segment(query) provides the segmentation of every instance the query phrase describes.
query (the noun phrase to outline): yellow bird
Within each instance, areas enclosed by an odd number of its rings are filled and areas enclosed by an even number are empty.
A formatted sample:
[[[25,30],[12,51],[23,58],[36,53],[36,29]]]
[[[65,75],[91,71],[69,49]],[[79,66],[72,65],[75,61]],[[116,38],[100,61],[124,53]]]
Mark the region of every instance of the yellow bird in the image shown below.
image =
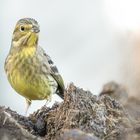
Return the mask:
[[[38,44],[38,34],[40,31],[39,26],[37,21],[31,18],[23,18],[18,21],[15,27],[12,38],[11,47],[11,48],[5,62],[5,70],[9,81],[11,85],[15,90],[17,92],[21,95],[26,98],[27,105],[26,112],[27,114],[27,111],[30,105],[32,100],[38,100],[49,99],[49,98],[53,93],[57,93],[62,99],[64,96],[64,83],[62,78],[52,60]]]

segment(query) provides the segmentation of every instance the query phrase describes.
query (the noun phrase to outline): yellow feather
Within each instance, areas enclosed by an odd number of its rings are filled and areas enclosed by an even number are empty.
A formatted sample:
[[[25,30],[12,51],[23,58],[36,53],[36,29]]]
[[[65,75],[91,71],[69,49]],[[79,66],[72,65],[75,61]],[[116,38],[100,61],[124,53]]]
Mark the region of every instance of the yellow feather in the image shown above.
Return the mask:
[[[24,47],[20,53],[20,57],[24,58],[28,58],[29,56],[33,56],[36,50],[36,48],[34,47],[24,46]]]

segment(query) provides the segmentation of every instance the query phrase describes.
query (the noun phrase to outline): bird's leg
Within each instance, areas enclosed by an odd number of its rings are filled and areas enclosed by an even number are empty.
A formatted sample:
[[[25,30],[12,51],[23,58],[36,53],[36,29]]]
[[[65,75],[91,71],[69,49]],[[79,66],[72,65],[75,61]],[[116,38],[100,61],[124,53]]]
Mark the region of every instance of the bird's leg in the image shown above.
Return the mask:
[[[32,101],[26,98],[26,107],[25,112],[25,116],[27,116],[27,113]]]
[[[46,106],[47,106],[49,102],[48,101],[47,99],[45,105]]]
[[[48,105],[51,101],[52,97],[51,99],[52,95],[50,95],[46,100],[46,101],[45,105],[48,106]]]

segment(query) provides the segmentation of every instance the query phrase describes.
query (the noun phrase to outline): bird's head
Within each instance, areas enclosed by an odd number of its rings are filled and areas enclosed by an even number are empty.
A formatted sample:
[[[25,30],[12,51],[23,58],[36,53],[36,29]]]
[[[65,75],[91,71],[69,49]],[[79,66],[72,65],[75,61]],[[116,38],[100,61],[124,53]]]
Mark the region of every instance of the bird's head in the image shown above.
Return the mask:
[[[31,18],[22,18],[24,19],[20,19],[17,23],[14,30],[12,40],[13,45],[18,47],[23,46],[31,47],[33,46],[37,46],[38,40],[38,36],[39,30],[40,32],[39,26],[37,21]]]

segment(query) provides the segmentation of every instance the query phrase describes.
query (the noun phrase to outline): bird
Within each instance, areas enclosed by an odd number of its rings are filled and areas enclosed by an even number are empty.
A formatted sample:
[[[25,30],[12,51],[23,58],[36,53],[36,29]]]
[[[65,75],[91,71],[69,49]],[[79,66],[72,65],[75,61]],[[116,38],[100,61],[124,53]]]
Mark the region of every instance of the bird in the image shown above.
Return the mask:
[[[7,77],[8,80],[12,87],[15,91],[26,99],[26,108],[25,113],[26,115],[31,104],[32,100],[44,100],[44,99],[48,100],[50,99],[52,94],[57,93],[63,100],[64,96],[64,92],[65,88],[63,79],[54,63],[51,58],[38,43],[39,37],[40,27],[38,23],[35,19],[31,18],[23,18],[17,21],[15,28],[13,32],[10,50],[7,57],[6,58],[5,62],[4,67]]]

